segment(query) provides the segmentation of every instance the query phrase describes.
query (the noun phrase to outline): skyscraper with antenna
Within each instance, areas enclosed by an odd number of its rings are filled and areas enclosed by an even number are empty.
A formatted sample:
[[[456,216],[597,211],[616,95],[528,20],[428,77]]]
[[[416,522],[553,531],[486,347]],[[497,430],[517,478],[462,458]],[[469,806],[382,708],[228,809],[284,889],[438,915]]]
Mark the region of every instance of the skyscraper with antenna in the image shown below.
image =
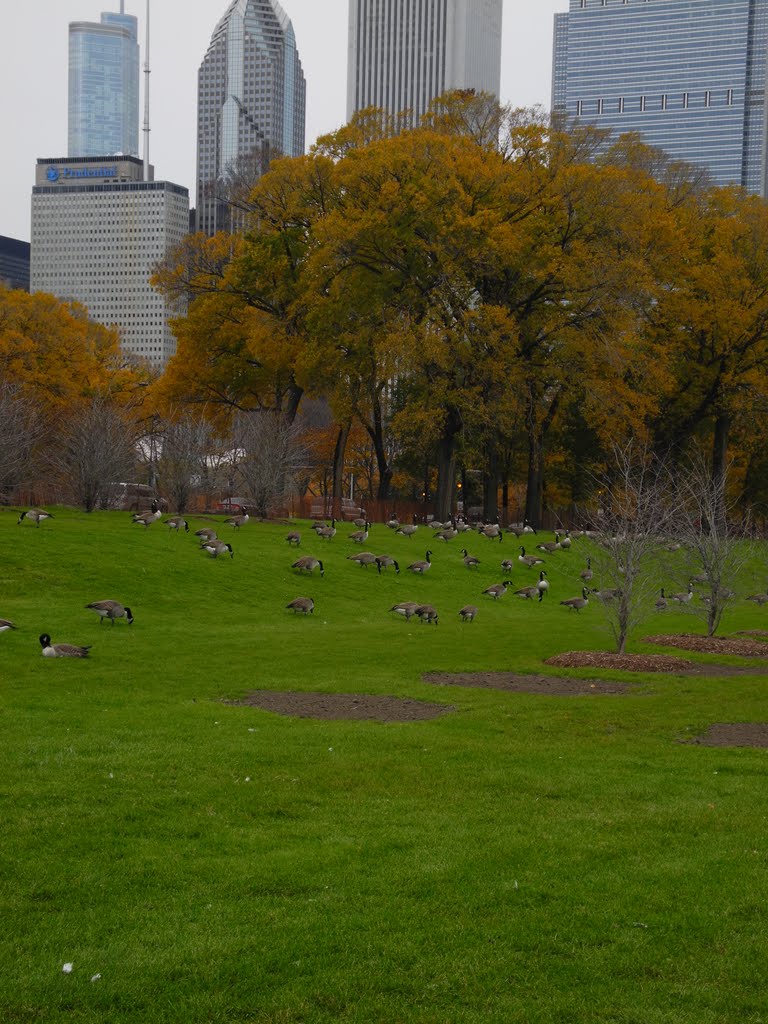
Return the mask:
[[[120,0],[120,12],[103,12],[99,23],[82,21],[72,22],[69,26],[68,156],[73,157],[120,154],[138,156],[139,67],[140,63],[137,18],[125,13],[124,0]]]

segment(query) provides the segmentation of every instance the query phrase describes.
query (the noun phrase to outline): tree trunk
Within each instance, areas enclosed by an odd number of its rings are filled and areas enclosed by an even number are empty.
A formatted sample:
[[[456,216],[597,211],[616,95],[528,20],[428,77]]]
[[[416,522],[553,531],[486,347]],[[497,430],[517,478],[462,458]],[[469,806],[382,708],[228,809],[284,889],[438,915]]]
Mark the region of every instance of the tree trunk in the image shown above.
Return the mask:
[[[490,442],[487,446],[487,469],[483,477],[483,514],[485,523],[494,523],[498,518],[499,513],[498,504],[499,466],[498,451],[494,442]]]
[[[389,463],[385,443],[383,415],[378,393],[373,395],[372,423],[364,423],[373,445],[374,449],[379,480],[377,492],[377,501],[388,501],[390,494],[393,471]]]
[[[537,414],[537,408],[540,399],[539,392],[539,381],[529,381],[528,390],[529,394],[526,419],[529,447],[525,517],[536,530],[540,527],[542,517],[544,470],[544,444],[549,429],[553,422],[560,404],[560,392],[554,394],[547,410],[539,424]]]
[[[715,511],[716,521],[713,525],[721,536],[726,528],[726,500],[725,491],[727,471],[727,458],[730,424],[730,416],[724,412],[719,412],[715,420],[712,455],[712,471],[716,506]]]
[[[452,408],[448,410],[442,436],[438,444],[438,471],[437,498],[435,514],[436,518],[442,522],[449,520],[452,516],[453,508],[454,487],[456,471],[456,457],[457,439],[461,426],[461,418],[458,410]]]
[[[342,519],[342,493],[346,446],[350,432],[351,424],[348,422],[340,425],[334,452],[333,463],[332,506],[333,518]]]

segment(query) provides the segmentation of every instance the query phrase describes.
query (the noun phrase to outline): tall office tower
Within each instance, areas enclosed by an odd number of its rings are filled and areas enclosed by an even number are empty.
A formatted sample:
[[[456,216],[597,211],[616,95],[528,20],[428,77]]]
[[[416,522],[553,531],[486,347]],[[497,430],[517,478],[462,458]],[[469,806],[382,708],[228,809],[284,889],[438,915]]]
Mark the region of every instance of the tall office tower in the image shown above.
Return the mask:
[[[715,184],[739,184],[757,194],[766,195],[766,66],[768,62],[768,0],[570,0],[569,12],[555,16],[552,109],[571,118],[611,129],[613,133],[639,132],[647,143],[665,150],[669,156],[706,168]]]
[[[502,12],[503,0],[349,0],[349,39],[347,87],[347,117],[366,107],[379,107],[392,114],[410,110],[410,123],[416,125],[434,98],[449,90],[473,89],[499,95],[500,89]]]
[[[72,158],[121,154],[138,156],[139,65],[140,61],[136,18],[122,13],[102,13],[100,23],[74,22],[69,25],[68,155]]]
[[[197,207],[197,228],[208,234],[237,228],[231,217],[231,208],[217,196],[220,182],[227,177],[243,173],[243,163],[251,163],[246,175],[264,168],[272,155],[298,156],[304,153],[306,86],[291,21],[277,0],[232,0],[215,29],[210,45],[198,72]]]
[[[94,157],[87,160],[38,159],[32,197],[31,238],[31,291],[45,291],[63,300],[77,300],[85,305],[94,321],[119,328],[122,348],[161,368],[176,351],[176,342],[168,324],[171,317],[178,314],[149,283],[155,265],[184,240],[189,227],[189,194],[186,188],[164,181],[145,181],[143,162],[136,157]]]

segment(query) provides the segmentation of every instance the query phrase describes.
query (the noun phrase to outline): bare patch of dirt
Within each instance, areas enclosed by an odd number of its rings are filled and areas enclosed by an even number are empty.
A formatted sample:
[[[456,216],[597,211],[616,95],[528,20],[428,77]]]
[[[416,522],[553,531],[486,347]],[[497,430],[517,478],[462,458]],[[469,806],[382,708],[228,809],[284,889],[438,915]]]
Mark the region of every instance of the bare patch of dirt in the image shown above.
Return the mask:
[[[768,748],[768,723],[715,723],[701,736],[684,742],[693,744],[716,747],[747,747]]]
[[[762,641],[768,641],[768,630],[756,629],[752,629],[750,630],[742,630],[736,631],[735,636],[753,636]]]
[[[261,690],[250,693],[240,700],[225,702],[232,705],[257,707],[264,710],[287,716],[328,720],[362,720],[384,722],[406,722],[430,720],[455,710],[454,706],[386,696],[347,694],[333,694],[269,691]]]
[[[506,672],[479,672],[477,673],[425,673],[422,678],[425,682],[433,685],[491,689],[538,695],[565,696],[598,695],[605,694],[616,695],[630,693],[633,688],[630,684],[601,680],[573,679],[565,677],[547,676],[531,674],[517,674]]]
[[[620,654],[600,651],[576,651],[563,653],[546,660],[545,664],[561,668],[580,668],[584,667],[637,672],[655,672],[678,673],[696,668],[691,660],[668,655]]]
[[[764,642],[722,637],[708,637],[691,634],[676,634],[650,636],[643,638],[644,642],[664,646],[678,648],[699,653],[716,654],[745,657],[765,657],[766,652]]]

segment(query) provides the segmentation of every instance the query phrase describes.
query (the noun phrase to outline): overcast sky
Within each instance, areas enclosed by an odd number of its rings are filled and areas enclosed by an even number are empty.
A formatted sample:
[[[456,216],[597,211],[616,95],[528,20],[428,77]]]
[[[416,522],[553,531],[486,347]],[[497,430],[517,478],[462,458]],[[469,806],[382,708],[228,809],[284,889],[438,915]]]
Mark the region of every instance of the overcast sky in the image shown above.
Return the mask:
[[[117,0],[0,0],[0,37],[3,41],[0,81],[3,149],[0,174],[0,234],[26,240],[30,239],[30,200],[36,158],[67,156],[67,78],[69,21],[81,20],[99,21],[100,11],[120,9]],[[187,186],[194,206],[196,125],[196,73],[216,24],[228,5],[228,0],[152,0],[151,77],[151,159],[158,177]],[[317,137],[343,124],[346,118],[347,0],[280,0],[293,24],[307,83],[307,148]],[[568,0],[505,0],[502,58],[502,100],[520,106],[549,105],[553,13],[568,10]],[[139,16],[143,58],[145,0],[126,0],[126,12]]]

